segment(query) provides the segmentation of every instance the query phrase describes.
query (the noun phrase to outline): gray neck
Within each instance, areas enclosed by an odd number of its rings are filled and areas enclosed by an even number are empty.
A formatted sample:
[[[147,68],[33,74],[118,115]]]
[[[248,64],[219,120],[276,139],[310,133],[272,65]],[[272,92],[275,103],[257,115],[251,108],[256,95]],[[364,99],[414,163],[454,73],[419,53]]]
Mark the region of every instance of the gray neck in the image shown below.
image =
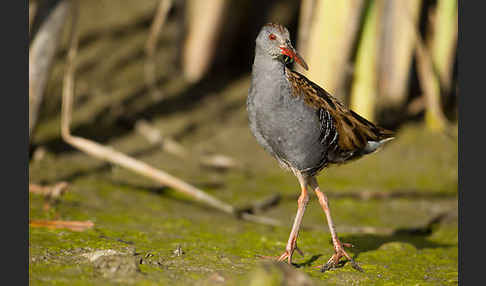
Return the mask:
[[[252,71],[252,75],[253,79],[259,78],[268,80],[271,78],[278,79],[282,78],[285,74],[285,68],[284,64],[280,61],[273,58],[264,51],[257,47],[255,51],[255,56]]]
[[[281,62],[271,57],[271,56],[256,49],[254,62],[252,70],[251,88],[250,89],[249,97],[254,99],[254,104],[263,108],[278,107],[282,108],[282,102],[283,98],[287,97],[290,92],[285,92],[285,90],[291,90],[285,74],[285,65]]]

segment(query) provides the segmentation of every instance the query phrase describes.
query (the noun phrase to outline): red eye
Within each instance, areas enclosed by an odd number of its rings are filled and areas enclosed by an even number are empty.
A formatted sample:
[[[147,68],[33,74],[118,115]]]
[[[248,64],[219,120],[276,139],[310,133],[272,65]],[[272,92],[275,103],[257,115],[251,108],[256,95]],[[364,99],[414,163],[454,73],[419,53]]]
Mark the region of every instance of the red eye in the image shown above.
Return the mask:
[[[273,33],[269,35],[269,39],[271,40],[275,40],[276,38],[276,37]]]

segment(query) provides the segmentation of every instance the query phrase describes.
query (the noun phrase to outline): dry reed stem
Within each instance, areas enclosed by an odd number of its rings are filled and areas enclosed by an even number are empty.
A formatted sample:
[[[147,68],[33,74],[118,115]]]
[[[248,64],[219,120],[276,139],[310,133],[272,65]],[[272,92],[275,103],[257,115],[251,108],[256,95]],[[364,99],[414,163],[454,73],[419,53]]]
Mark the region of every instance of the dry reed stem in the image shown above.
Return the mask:
[[[426,124],[431,130],[438,131],[447,131],[448,123],[446,118],[442,111],[440,100],[440,78],[435,73],[432,58],[426,46],[417,26],[415,25],[413,15],[405,5],[402,10],[406,13],[406,19],[409,24],[413,26],[415,47],[415,51],[417,59],[417,71],[419,79],[419,83],[424,93],[426,105],[426,114],[425,116]]]
[[[435,67],[439,75],[439,78],[442,86],[446,92],[450,91],[452,83],[452,75],[457,46],[458,30],[458,19],[457,0],[442,0],[437,2],[437,7],[435,13],[435,20],[432,22],[434,34],[431,41],[431,45],[432,59]]]
[[[159,4],[150,29],[150,33],[145,46],[145,53],[146,55],[144,71],[145,73],[145,81],[151,92],[152,96],[159,98],[163,95],[161,92],[156,86],[155,63],[155,52],[158,38],[161,30],[167,18],[168,13],[173,3],[173,0],[160,0]]]
[[[335,1],[319,0],[316,1],[311,22],[311,26],[306,28],[310,30],[309,31],[306,50],[300,50],[309,65],[309,71],[303,73],[317,84],[324,87],[328,91],[336,97],[343,101],[345,100],[344,87],[346,80],[349,76],[350,58],[354,44],[359,36],[358,33],[362,11],[365,6],[365,0],[359,0]],[[301,6],[302,9],[306,8]]]
[[[145,50],[146,54],[150,57],[154,55],[161,28],[165,22],[169,11],[172,5],[173,0],[160,0],[159,4],[150,29],[150,34],[148,39],[146,43]]]
[[[423,0],[411,0],[407,1],[397,0],[384,1],[383,12],[383,21],[380,25],[380,36],[378,72],[378,88],[380,100],[379,101],[380,109],[392,107],[397,109],[405,103],[409,86],[410,69],[414,52],[415,30],[418,23],[421,4]],[[404,5],[413,16],[414,27],[407,22],[406,15],[403,11]]]
[[[29,53],[29,139],[36,124],[39,111],[55,54],[62,35],[62,30],[71,6],[71,1],[65,0],[59,3],[45,20],[39,29],[30,46]]]
[[[433,130],[443,131],[447,125],[447,121],[442,111],[440,101],[440,85],[438,77],[434,73],[432,61],[428,52],[422,41],[417,39],[416,44],[417,68],[421,86],[424,92],[427,106],[426,115],[426,121],[428,126]]]
[[[197,82],[206,74],[215,58],[215,52],[223,26],[227,12],[225,8],[228,6],[229,0],[208,0],[204,1],[196,0],[187,0],[186,4],[188,15],[188,34],[185,41],[183,49],[182,65],[185,78],[190,82]]]
[[[383,0],[374,0],[370,5],[367,15],[365,16],[363,30],[360,36],[356,58],[355,69],[351,88],[350,101],[350,108],[368,120],[374,121],[376,101],[376,96],[378,88],[377,68],[378,48],[378,28],[381,18],[381,8],[383,4]]]
[[[310,35],[311,28],[315,17],[315,9],[317,0],[302,0],[300,9],[298,31],[299,36],[297,42],[297,48],[299,52],[305,60],[307,55],[309,39]],[[304,72],[303,68],[298,65],[296,65],[298,71]]]

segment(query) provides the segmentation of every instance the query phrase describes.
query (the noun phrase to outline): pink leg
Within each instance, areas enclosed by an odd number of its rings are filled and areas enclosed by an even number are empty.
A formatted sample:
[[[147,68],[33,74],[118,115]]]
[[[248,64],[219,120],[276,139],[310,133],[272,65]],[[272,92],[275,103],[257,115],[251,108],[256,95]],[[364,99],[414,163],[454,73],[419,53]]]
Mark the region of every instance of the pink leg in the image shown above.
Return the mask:
[[[307,190],[307,181],[300,173],[297,177],[299,181],[301,188],[301,194],[298,200],[298,209],[288,241],[285,252],[278,258],[278,261],[283,261],[286,259],[289,264],[291,264],[293,252],[297,249],[297,239],[305,210],[309,200],[309,196]]]
[[[318,198],[320,204],[322,208],[325,213],[328,224],[331,234],[333,244],[335,252],[326,264],[322,266],[321,270],[324,271],[331,269],[337,266],[341,257],[345,257],[352,263],[352,267],[360,271],[363,271],[361,267],[353,260],[351,256],[347,254],[343,247],[343,245],[340,241],[337,235],[334,224],[332,220],[327,197],[320,189],[316,179],[313,177],[309,179],[309,184],[314,190]],[[344,244],[345,245],[349,244]]]

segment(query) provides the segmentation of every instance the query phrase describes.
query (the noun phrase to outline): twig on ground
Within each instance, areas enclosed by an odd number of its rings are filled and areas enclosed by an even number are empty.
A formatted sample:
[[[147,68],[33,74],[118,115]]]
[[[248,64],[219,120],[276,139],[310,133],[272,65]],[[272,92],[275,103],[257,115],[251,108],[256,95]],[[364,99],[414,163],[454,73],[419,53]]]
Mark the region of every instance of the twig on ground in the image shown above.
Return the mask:
[[[44,200],[43,209],[44,211],[48,211],[53,203],[58,203],[61,196],[66,192],[69,185],[67,182],[62,181],[55,184],[51,186],[41,186],[37,184],[29,184],[29,192],[40,195],[44,196]]]
[[[59,182],[52,186],[41,186],[37,184],[29,184],[29,192],[36,194],[42,195],[50,199],[56,199],[63,195],[67,190],[67,188],[69,185],[68,183],[63,181],[64,182]]]
[[[199,160],[201,165],[204,167],[208,167],[217,169],[222,170],[233,168],[234,168],[239,165],[238,164],[234,159],[228,156],[220,154],[214,154],[210,155],[205,155],[201,156]]]
[[[162,145],[164,151],[184,159],[190,158],[190,152],[186,150],[183,146],[171,138],[169,137],[162,136],[160,130],[154,127],[148,122],[144,120],[138,120],[135,126],[135,130],[140,134],[146,138],[151,144],[158,144]],[[234,159],[228,156],[220,154],[203,155],[201,156],[192,153],[193,157],[199,157],[200,164],[204,167],[208,167],[217,169],[222,170],[233,168],[239,165]]]
[[[34,227],[45,227],[51,229],[68,229],[74,231],[83,231],[92,228],[94,225],[94,223],[90,221],[72,221],[52,220],[30,220],[29,222],[29,226]]]
[[[188,151],[180,144],[174,140],[168,137],[162,136],[161,132],[156,128],[151,125],[151,124],[144,120],[139,120],[135,125],[135,130],[140,134],[146,138],[151,144],[158,144],[162,145],[164,151],[184,159],[188,159]]]
[[[39,161],[45,158],[47,152],[45,148],[42,146],[38,146],[33,153],[32,158],[33,161]]]
[[[239,209],[241,211],[239,212],[244,212],[253,214],[262,212],[272,207],[274,207],[278,205],[282,197],[281,194],[277,193],[258,201],[256,201],[249,205],[243,207]]]

